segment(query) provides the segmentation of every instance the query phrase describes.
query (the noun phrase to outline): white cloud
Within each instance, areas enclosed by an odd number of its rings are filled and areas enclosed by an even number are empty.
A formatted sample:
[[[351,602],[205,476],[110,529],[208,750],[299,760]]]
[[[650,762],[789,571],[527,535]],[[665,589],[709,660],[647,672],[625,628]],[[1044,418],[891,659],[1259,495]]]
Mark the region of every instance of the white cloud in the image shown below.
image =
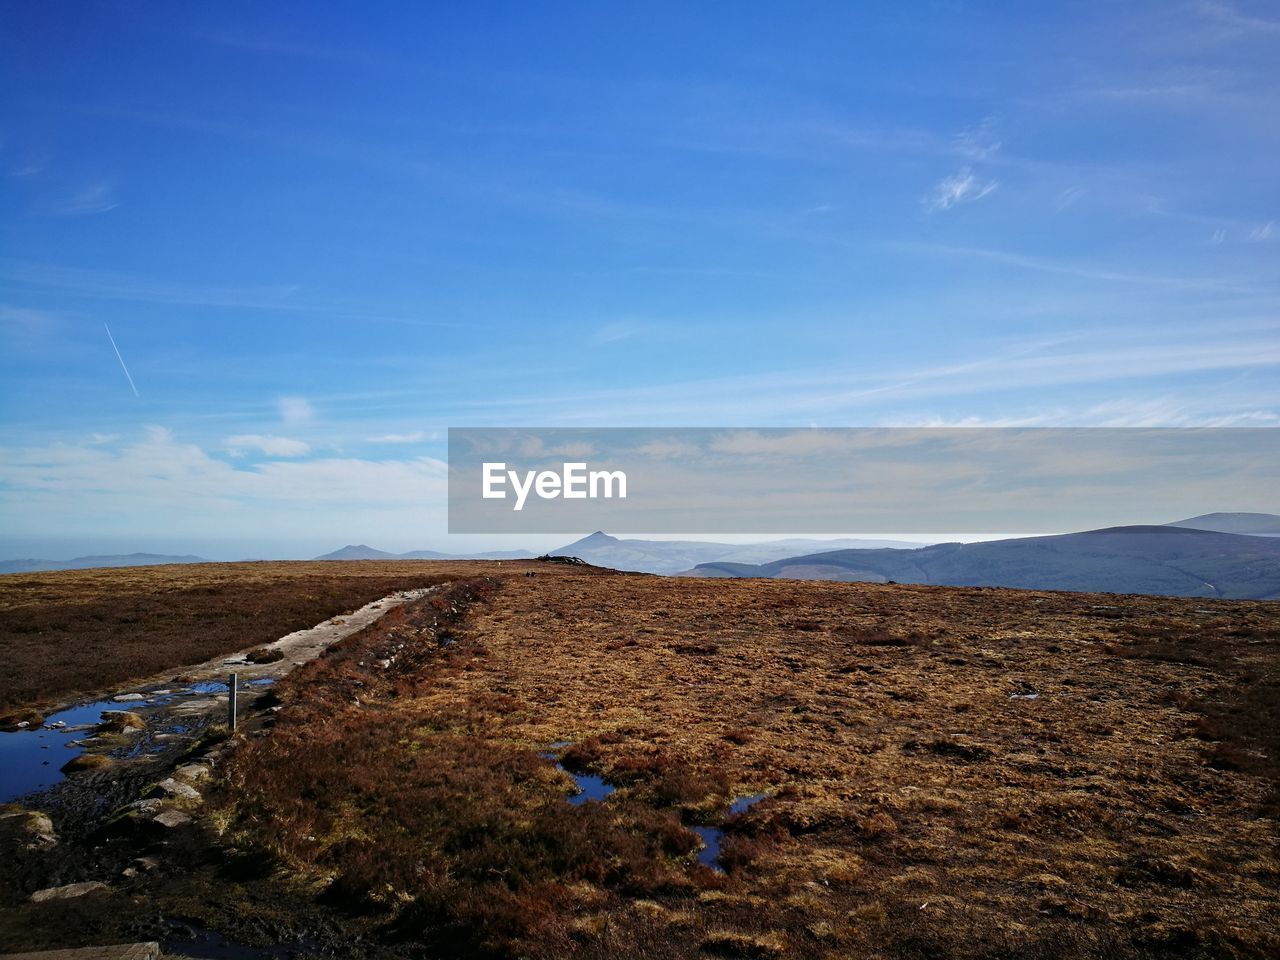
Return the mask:
[[[1275,224],[1273,220],[1268,222],[1253,229],[1249,235],[1249,240],[1253,242],[1260,242],[1268,240],[1273,236]]]
[[[1055,197],[1054,206],[1055,211],[1060,213],[1072,206],[1084,196],[1089,191],[1085,187],[1078,185],[1074,185],[1063,190]]]
[[[641,330],[640,326],[627,322],[614,322],[603,325],[594,332],[591,337],[591,342],[597,345],[603,345],[617,342],[635,337]]]
[[[438,435],[421,431],[416,431],[408,433],[390,433],[366,438],[366,442],[384,444],[411,444],[436,439]]]
[[[252,449],[268,456],[283,457],[295,457],[305,455],[311,450],[307,443],[300,440],[270,435],[254,435],[246,434],[227,437],[224,442],[229,454],[239,457]]]
[[[72,216],[102,213],[115,209],[120,206],[109,183],[102,181],[88,185],[74,193],[58,200],[51,205],[48,212],[55,216]]]
[[[943,179],[935,186],[932,196],[927,201],[929,207],[936,211],[943,211],[960,204],[974,202],[987,196],[998,187],[998,182],[993,180],[985,181],[976,176],[970,167],[965,167],[956,173]]]
[[[994,134],[995,120],[989,116],[976,125],[966,128],[953,138],[953,145],[958,152],[972,160],[985,160],[996,154],[1002,147],[1001,141]]]
[[[279,398],[278,405],[281,419],[287,424],[293,425],[306,423],[312,419],[314,411],[311,405],[304,397],[296,396],[287,396]]]
[[[1214,231],[1209,242],[1214,245],[1220,245],[1226,241],[1227,233],[1225,229],[1219,228]]]
[[[294,536],[305,530],[308,536],[331,538],[402,535],[405,530],[442,530],[447,487],[447,464],[427,457],[384,461],[343,458],[271,461],[238,466],[179,439],[163,427],[148,427],[144,435],[116,443],[52,443],[0,449],[0,516],[10,530],[34,524],[42,535],[65,534],[122,535],[140,538],[155,534],[224,536],[229,529],[252,530],[263,536]]]
[[[1236,5],[1218,0],[1201,0],[1193,6],[1204,17],[1215,22],[1226,36],[1254,33],[1268,34],[1280,32],[1280,21],[1254,16],[1241,11]]]

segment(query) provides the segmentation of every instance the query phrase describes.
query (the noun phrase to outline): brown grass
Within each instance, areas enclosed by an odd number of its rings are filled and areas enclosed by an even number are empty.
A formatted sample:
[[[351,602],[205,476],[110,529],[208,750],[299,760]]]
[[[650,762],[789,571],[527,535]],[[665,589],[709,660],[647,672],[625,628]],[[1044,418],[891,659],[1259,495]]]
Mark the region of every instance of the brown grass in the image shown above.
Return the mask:
[[[0,715],[14,712],[20,705],[48,704],[277,639],[396,591],[426,585],[447,578],[443,566],[401,561],[348,563],[290,562],[182,565],[0,575],[0,702]]]
[[[1098,599],[1087,595],[782,581],[673,580],[564,568],[529,578],[493,572],[384,619],[278,685],[285,706],[271,735],[241,747],[222,806],[235,845],[269,852],[296,883],[320,885],[325,903],[378,941],[430,956],[630,957],[749,956],[840,957],[1268,957],[1280,951],[1277,929],[1277,618],[1274,604],[1130,597]],[[568,780],[537,752],[553,741],[573,741],[564,765],[601,774],[619,788],[604,804],[567,805]],[[723,877],[691,863],[691,823],[724,822]],[[744,814],[724,820],[730,799],[762,790],[770,796]]]

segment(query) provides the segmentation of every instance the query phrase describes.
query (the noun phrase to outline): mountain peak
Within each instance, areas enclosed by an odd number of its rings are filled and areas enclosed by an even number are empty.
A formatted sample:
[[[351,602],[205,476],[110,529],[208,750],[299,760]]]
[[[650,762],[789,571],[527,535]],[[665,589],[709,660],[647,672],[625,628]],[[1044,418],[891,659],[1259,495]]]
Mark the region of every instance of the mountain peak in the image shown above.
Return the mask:
[[[371,559],[395,559],[396,555],[375,549],[365,544],[349,544],[338,550],[315,558],[317,560],[348,560]]]
[[[553,554],[566,555],[571,555],[576,548],[598,548],[620,543],[618,539],[599,530],[595,532],[553,552]]]

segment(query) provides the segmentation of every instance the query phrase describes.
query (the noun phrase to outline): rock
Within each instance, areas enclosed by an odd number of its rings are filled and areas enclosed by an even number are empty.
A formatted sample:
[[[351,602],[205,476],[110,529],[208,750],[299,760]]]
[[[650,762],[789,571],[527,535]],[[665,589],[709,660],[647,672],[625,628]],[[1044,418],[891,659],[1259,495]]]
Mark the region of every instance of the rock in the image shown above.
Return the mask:
[[[65,721],[56,721],[46,725],[51,729],[60,729],[66,727],[67,725]]]
[[[32,848],[55,845],[58,841],[51,818],[46,814],[36,811],[26,813],[20,828],[31,838],[27,848]]]
[[[31,725],[29,721],[21,721],[16,724],[17,729],[27,729]]]
[[[55,900],[75,898],[95,891],[107,889],[107,885],[100,881],[88,881],[56,887],[47,888],[34,892],[30,898],[31,902],[37,903]]]
[[[153,818],[152,822],[166,828],[173,828],[187,824],[191,822],[190,816],[178,810],[172,809],[167,809],[162,812]]]
[[[211,770],[209,766],[203,764],[191,763],[177,767],[174,772],[175,776],[183,780],[193,783],[205,782],[211,778]]]
[[[187,800],[199,801],[202,795],[194,788],[188,784],[179,781],[171,777],[161,781],[156,785],[156,789],[166,796]]]
[[[132,864],[140,870],[149,872],[158,868],[160,864],[156,858],[148,856],[136,858]]]
[[[26,849],[31,850],[55,845],[58,841],[51,818],[44,813],[17,808],[0,813],[0,821],[5,821],[5,834],[9,835],[11,831],[17,834],[16,839]]]
[[[128,693],[126,694],[119,694],[112,697],[113,702],[122,702],[141,701],[146,699],[144,695],[139,693]]]
[[[164,809],[162,800],[158,798],[146,798],[131,803],[126,806],[125,810],[135,815],[147,818],[153,817]]]
[[[173,711],[176,715],[186,715],[197,713],[207,712],[222,706],[217,700],[210,698],[193,700],[182,703],[176,706]]]

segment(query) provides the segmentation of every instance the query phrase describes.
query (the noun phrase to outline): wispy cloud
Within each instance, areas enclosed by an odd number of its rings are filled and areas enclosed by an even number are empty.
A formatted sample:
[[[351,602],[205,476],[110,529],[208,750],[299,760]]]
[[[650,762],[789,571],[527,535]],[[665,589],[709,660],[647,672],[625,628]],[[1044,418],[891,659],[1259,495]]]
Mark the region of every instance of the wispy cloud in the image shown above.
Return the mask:
[[[953,138],[953,146],[961,154],[971,160],[977,161],[989,159],[1001,149],[1002,143],[995,134],[995,118],[987,117],[977,124],[963,130]]]
[[[1237,36],[1247,34],[1280,34],[1280,20],[1267,18],[1243,11],[1237,5],[1221,0],[1198,0],[1191,6],[1203,18],[1215,24],[1228,36]]]
[[[223,441],[229,454],[237,457],[242,456],[251,451],[256,451],[268,456],[281,457],[296,457],[306,455],[310,450],[309,444],[300,440],[270,435],[246,434],[228,437]]]
[[[9,326],[30,333],[36,333],[48,328],[53,323],[54,315],[47,311],[23,307],[0,305],[0,326]]]
[[[1088,188],[1080,185],[1074,185],[1059,192],[1055,198],[1054,205],[1055,212],[1060,213],[1073,206],[1083,197],[1088,193]]]
[[[454,328],[463,324],[379,311],[363,303],[347,305],[331,300],[307,299],[301,296],[303,290],[297,284],[287,283],[265,286],[221,286],[184,282],[110,271],[65,266],[0,256],[0,277],[11,283],[54,291],[60,295],[126,302],[258,310],[313,314],[340,319],[426,327]]]
[[[47,213],[53,216],[78,216],[104,213],[118,208],[120,204],[111,185],[104,180],[87,185],[65,197],[60,198],[49,205]]]
[[[1268,221],[1268,222],[1253,229],[1249,234],[1249,240],[1252,242],[1260,242],[1270,240],[1274,232],[1274,221]]]
[[[365,442],[380,444],[412,444],[437,439],[437,434],[421,431],[415,431],[407,433],[390,433],[367,437]]]
[[[307,423],[312,419],[314,412],[311,404],[306,398],[299,396],[285,396],[278,399],[278,408],[281,419],[285,424],[295,425]]]
[[[889,248],[986,260],[1030,270],[1094,280],[1161,287],[1172,289],[1198,290],[1247,295],[1273,295],[1278,292],[1274,287],[1231,279],[1203,278],[1136,273],[1114,270],[993,249],[939,244],[910,242],[889,244]]]
[[[625,321],[618,321],[605,324],[598,328],[590,337],[592,343],[598,345],[604,345],[618,342],[636,337],[643,330],[640,325]]]
[[[970,167],[965,167],[956,173],[943,179],[936,184],[932,193],[926,202],[929,208],[935,211],[944,211],[960,204],[971,203],[986,197],[998,187],[998,181],[981,179],[975,175]]]

